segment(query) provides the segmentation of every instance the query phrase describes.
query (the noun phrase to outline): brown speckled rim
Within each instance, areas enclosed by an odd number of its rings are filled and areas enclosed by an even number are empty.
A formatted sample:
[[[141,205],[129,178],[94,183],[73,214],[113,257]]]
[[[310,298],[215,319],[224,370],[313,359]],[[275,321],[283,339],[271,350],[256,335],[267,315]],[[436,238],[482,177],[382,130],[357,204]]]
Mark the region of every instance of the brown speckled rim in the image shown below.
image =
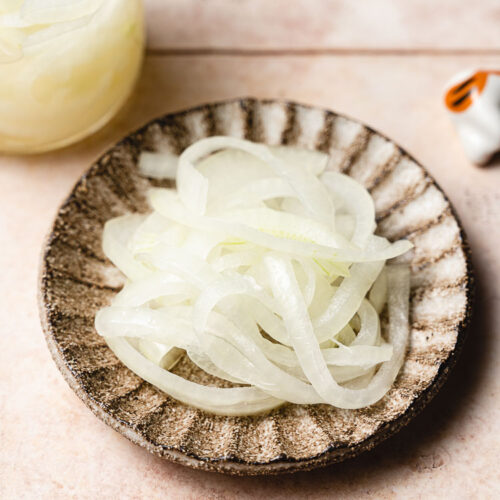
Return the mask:
[[[63,213],[75,200],[77,190],[100,169],[110,152],[122,148],[144,148],[142,139],[152,127],[165,122],[174,117],[178,119],[208,110],[210,113],[225,106],[237,105],[245,110],[252,109],[257,105],[261,106],[272,105],[285,110],[288,118],[280,137],[283,144],[296,144],[301,132],[300,127],[295,127],[297,110],[316,110],[325,115],[325,121],[316,142],[323,151],[331,147],[332,121],[340,117],[350,124],[359,124],[356,120],[332,112],[287,101],[261,100],[245,98],[204,105],[185,111],[170,114],[150,122],[136,132],[128,136],[106,153],[82,176],[60,208],[43,248],[40,270],[39,299],[41,321],[49,349],[56,364],[71,388],[98,417],[133,442],[161,457],[195,468],[241,475],[272,474],[310,469],[351,458],[372,448],[398,431],[426,406],[443,385],[461,350],[471,318],[474,289],[474,282],[469,248],[465,234],[454,209],[442,190],[426,172],[429,183],[437,188],[444,198],[453,219],[459,226],[459,246],[465,258],[465,281],[463,285],[466,296],[465,310],[459,323],[455,325],[456,339],[446,358],[440,362],[438,370],[425,388],[411,402],[404,412],[378,426],[375,432],[355,443],[332,443],[319,453],[299,458],[283,453],[266,460],[244,460],[233,454],[207,456],[193,451],[189,446],[166,445],[146,436],[140,427],[110,411],[108,405],[85,388],[82,372],[67,357],[67,353],[56,338],[53,317],[57,308],[52,299],[49,290],[53,272],[48,262],[52,248],[57,242],[57,235],[61,228],[57,223]],[[370,127],[362,126],[363,130],[357,143],[353,143],[349,163],[340,169],[350,175],[361,163],[360,157],[366,150],[370,135],[391,141]],[[246,112],[244,119],[245,138],[262,141],[262,132],[256,128],[254,112]],[[396,159],[392,161],[390,169],[403,157],[412,162],[419,164],[405,151],[397,146]],[[207,130],[206,135],[220,134],[223,130],[215,124]],[[380,182],[380,176],[371,181],[370,188],[375,188]],[[401,208],[401,204],[390,208],[389,213]]]

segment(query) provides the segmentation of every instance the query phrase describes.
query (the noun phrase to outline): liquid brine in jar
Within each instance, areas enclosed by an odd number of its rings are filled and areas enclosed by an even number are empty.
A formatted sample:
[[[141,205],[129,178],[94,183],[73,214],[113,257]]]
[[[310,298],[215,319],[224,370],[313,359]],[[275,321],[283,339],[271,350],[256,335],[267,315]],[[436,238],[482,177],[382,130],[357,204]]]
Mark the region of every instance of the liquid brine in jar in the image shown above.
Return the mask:
[[[72,143],[96,131],[114,116],[130,94],[140,70],[144,46],[144,30],[142,0],[0,0],[0,151],[22,153],[47,151]]]

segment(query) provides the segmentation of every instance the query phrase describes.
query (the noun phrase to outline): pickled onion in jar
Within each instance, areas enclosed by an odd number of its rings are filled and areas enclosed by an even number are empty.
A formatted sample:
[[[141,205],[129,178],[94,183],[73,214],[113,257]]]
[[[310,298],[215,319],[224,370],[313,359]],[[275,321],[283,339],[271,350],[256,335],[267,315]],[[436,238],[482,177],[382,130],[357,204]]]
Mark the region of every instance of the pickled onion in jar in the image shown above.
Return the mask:
[[[129,96],[141,67],[144,44],[144,27],[142,1],[138,0],[10,0],[2,3],[0,10],[0,151],[24,153],[44,151],[64,146],[91,134],[112,118]]]

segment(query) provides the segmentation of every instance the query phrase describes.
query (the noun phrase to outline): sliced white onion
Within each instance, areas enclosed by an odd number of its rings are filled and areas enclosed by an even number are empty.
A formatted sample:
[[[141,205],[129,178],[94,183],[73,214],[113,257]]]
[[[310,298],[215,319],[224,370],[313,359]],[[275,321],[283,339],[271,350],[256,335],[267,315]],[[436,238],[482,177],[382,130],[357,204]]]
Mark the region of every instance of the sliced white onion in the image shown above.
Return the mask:
[[[227,213],[229,209],[245,207],[253,207],[256,205],[263,206],[262,202],[270,200],[274,198],[282,198],[293,197],[295,194],[293,190],[285,180],[278,178],[262,178],[247,184],[219,200],[215,200],[209,207],[211,213],[223,212]]]
[[[354,264],[350,270],[350,276],[344,279],[333,296],[326,310],[318,317],[314,320],[314,325],[317,330],[319,343],[335,335],[348,323],[360,307],[365,296],[383,267],[384,261]]]
[[[196,214],[203,215],[206,209],[208,189],[208,183],[205,177],[196,170],[195,162],[201,158],[223,148],[230,148],[243,151],[256,157],[265,163],[280,177],[287,181],[311,215],[328,224],[333,223],[334,211],[333,204],[324,186],[315,176],[299,166],[282,160],[275,155],[265,146],[247,141],[231,137],[211,137],[197,142],[186,149],[180,156],[177,179],[177,187],[181,201]]]
[[[341,408],[354,409],[370,405],[382,398],[390,387],[399,371],[403,359],[408,337],[409,272],[407,268],[394,270],[389,273],[389,340],[394,350],[391,360],[383,364],[377,373],[365,388],[357,390],[341,387],[333,378],[327,367],[320,348],[291,267],[287,261],[279,257],[267,256],[266,260],[272,279],[273,291],[284,312],[284,319],[295,351],[305,374],[321,397],[330,404]]]
[[[260,413],[280,406],[283,402],[266,394],[258,389],[252,387],[230,388],[218,388],[201,385],[187,380],[168,371],[163,369],[146,358],[129,344],[125,338],[107,338],[106,341],[117,357],[129,368],[145,380],[182,402],[212,413],[227,415],[235,415]]]
[[[322,180],[332,193],[335,199],[340,199],[344,210],[355,216],[356,224],[352,240],[354,244],[362,248],[367,244],[375,229],[375,209],[373,199],[365,188],[353,179],[343,174],[332,172],[325,172],[321,177]]]
[[[352,248],[350,242],[337,233],[332,232],[329,227],[310,219],[296,215],[263,207],[264,208],[234,210],[221,217],[222,220],[227,220],[233,222],[285,239],[309,242],[334,249],[343,247],[347,249]]]
[[[138,350],[148,359],[165,370],[169,370],[174,368],[184,354],[184,350],[174,347],[140,338],[138,344]]]
[[[383,269],[375,281],[369,293],[369,299],[378,314],[382,313],[383,308],[386,303],[387,299],[387,275],[385,269]]]
[[[330,260],[341,268],[345,262],[361,262],[377,260],[386,260],[404,253],[411,247],[411,243],[405,240],[398,241],[392,244],[387,242],[385,246],[376,250],[363,250],[355,248],[337,248],[309,242],[280,237],[254,228],[249,225],[225,219],[207,216],[199,216],[186,210],[175,193],[167,189],[152,189],[149,194],[149,200],[154,209],[164,216],[177,223],[192,229],[216,232],[238,238],[243,242],[250,241],[257,245],[281,252]],[[258,224],[259,220],[251,219],[251,224]]]
[[[129,249],[128,243],[139,226],[144,222],[145,216],[136,214],[132,214],[112,219],[106,222],[103,232],[103,240],[102,244],[104,253],[113,264],[117,267],[131,280],[135,280],[140,279],[151,274],[150,270],[137,260]]]
[[[295,165],[297,168],[301,168],[318,177],[323,173],[327,165],[329,157],[327,154],[313,150],[307,150],[302,148],[291,146],[279,146],[270,146],[269,150],[282,161]]]
[[[196,351],[192,349],[187,352],[189,357],[196,365],[207,373],[215,377],[237,384],[241,384],[243,381],[234,377],[226,372],[217,367],[212,361],[207,354],[202,351],[201,349]]]
[[[162,298],[165,296],[176,296],[180,294],[190,295],[194,294],[193,286],[179,278],[178,276],[165,272],[157,272],[129,284],[118,293],[114,300],[114,306],[123,307],[139,307],[155,299]]]
[[[104,226],[103,252],[130,279],[111,304],[96,314],[95,326],[119,358],[138,375],[180,401],[206,411],[228,415],[254,414],[274,408],[286,401],[298,404],[327,403],[347,410],[372,405],[388,392],[403,362],[408,337],[409,267],[385,266],[385,261],[406,251],[412,245],[405,241],[392,243],[376,235],[374,204],[368,192],[357,182],[341,174],[326,172],[327,155],[290,147],[270,147],[233,138],[217,137],[201,140],[185,150],[180,157],[163,153],[143,153],[139,159],[141,174],[156,178],[176,178],[178,189],[154,188],[148,193],[153,212],[148,215],[128,215],[111,220]],[[211,376],[248,387],[221,389],[195,384],[167,371],[186,353],[191,361]],[[389,320],[385,339],[382,334],[379,315],[387,304]]]
[[[139,162],[139,169],[142,175],[152,178],[159,179],[169,179],[173,180],[176,178],[178,163],[178,156],[168,152],[153,152],[145,151],[140,153]]]
[[[258,248],[256,249],[239,252],[227,253],[224,255],[218,257],[214,260],[213,267],[215,271],[222,272],[231,269],[236,269],[243,266],[246,267],[256,264],[261,257],[261,253]]]

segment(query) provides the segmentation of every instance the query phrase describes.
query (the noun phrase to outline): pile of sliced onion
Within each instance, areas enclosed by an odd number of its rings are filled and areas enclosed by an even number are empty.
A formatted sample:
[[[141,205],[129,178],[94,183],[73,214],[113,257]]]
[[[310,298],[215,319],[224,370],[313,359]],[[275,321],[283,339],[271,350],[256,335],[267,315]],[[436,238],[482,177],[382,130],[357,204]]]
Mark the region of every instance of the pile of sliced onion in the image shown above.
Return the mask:
[[[145,176],[176,179],[177,189],[155,188],[148,193],[153,212],[148,215],[130,214],[110,220],[105,226],[102,243],[106,255],[129,279],[110,306],[97,312],[95,327],[122,362],[141,377],[182,402],[210,412],[229,415],[245,415],[269,410],[287,402],[302,404],[326,403],[339,408],[354,409],[370,405],[381,399],[391,387],[403,363],[409,332],[409,268],[401,265],[386,265],[386,261],[407,251],[412,245],[406,241],[390,242],[374,234],[376,227],[373,200],[363,186],[345,175],[327,171],[328,155],[290,147],[271,147],[229,137],[212,137],[195,142],[178,157],[169,154],[145,153],[140,157],[140,170]],[[228,389],[202,385],[186,380],[170,371],[185,353],[202,371],[239,385]],[[380,314],[387,317],[387,328],[381,329]]]

